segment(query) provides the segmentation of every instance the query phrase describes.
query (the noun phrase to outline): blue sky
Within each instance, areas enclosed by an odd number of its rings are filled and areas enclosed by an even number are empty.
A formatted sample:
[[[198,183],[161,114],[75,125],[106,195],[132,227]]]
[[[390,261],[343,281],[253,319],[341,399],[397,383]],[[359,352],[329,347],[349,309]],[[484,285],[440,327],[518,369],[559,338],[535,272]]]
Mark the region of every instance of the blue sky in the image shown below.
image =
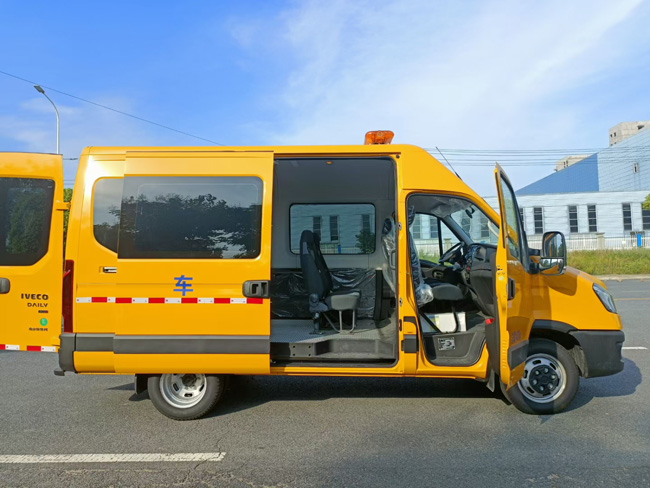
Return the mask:
[[[22,2],[6,0],[0,10],[0,70],[227,145],[304,144],[335,144],[360,143],[366,130],[389,129],[396,131],[395,142],[416,144],[429,148],[503,149],[605,148],[608,128],[624,120],[650,120],[650,37],[650,2],[637,0],[603,1],[411,1],[197,2]],[[76,157],[88,145],[204,145],[201,141],[89,105],[57,93],[48,92],[61,111],[61,141],[64,157]],[[0,146],[1,150],[55,152],[54,118],[50,104],[27,83],[0,75]],[[458,165],[456,169],[480,194],[494,195],[491,168]],[[552,166],[531,166],[510,167],[507,171],[517,188],[551,172]],[[75,161],[65,162],[65,180],[74,179]]]

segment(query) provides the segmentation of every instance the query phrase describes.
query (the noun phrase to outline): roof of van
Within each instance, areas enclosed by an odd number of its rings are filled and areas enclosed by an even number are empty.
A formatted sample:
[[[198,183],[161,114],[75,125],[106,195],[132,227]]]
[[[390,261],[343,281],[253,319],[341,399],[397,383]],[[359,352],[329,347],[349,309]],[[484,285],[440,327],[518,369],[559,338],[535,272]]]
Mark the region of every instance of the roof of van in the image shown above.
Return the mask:
[[[278,154],[323,154],[370,153],[393,154],[408,151],[426,151],[418,146],[405,144],[378,144],[374,145],[320,145],[298,146],[94,146],[86,147],[82,154],[94,155],[103,154],[120,154],[132,151],[163,152],[171,151],[186,152],[199,152],[206,151],[214,152],[247,151],[255,152],[264,151],[271,151]]]

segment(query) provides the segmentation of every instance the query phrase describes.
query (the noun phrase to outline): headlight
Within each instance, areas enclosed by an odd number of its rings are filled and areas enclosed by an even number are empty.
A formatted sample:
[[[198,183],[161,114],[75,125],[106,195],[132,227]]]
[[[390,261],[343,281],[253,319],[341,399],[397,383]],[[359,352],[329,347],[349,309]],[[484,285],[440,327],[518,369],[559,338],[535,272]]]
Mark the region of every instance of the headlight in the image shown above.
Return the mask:
[[[593,285],[593,289],[596,294],[605,307],[608,311],[613,313],[617,313],[615,303],[613,297],[605,288],[595,283]]]

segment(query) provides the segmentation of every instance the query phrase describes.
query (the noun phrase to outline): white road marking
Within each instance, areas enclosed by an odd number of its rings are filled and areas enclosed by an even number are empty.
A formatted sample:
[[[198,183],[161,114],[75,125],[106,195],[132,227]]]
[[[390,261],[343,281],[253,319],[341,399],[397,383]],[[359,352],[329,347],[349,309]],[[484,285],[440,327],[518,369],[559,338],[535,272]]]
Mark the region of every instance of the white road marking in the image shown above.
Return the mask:
[[[637,346],[631,346],[625,347],[625,346],[621,348],[624,350],[645,350],[649,349],[647,347]]]
[[[194,462],[201,461],[218,462],[223,460],[225,456],[226,452],[215,452],[213,453],[153,453],[131,454],[67,454],[45,455],[0,455],[0,464],[34,464],[57,463],[107,463],[130,462]]]

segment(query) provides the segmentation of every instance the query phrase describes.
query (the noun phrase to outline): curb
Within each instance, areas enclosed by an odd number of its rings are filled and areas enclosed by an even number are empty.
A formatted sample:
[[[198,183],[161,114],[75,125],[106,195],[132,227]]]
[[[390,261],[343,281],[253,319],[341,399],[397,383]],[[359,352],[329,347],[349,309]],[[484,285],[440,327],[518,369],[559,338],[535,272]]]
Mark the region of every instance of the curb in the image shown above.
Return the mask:
[[[603,281],[618,281],[618,282],[626,280],[637,280],[641,281],[650,280],[650,274],[641,274],[639,275],[608,275],[594,276]]]

